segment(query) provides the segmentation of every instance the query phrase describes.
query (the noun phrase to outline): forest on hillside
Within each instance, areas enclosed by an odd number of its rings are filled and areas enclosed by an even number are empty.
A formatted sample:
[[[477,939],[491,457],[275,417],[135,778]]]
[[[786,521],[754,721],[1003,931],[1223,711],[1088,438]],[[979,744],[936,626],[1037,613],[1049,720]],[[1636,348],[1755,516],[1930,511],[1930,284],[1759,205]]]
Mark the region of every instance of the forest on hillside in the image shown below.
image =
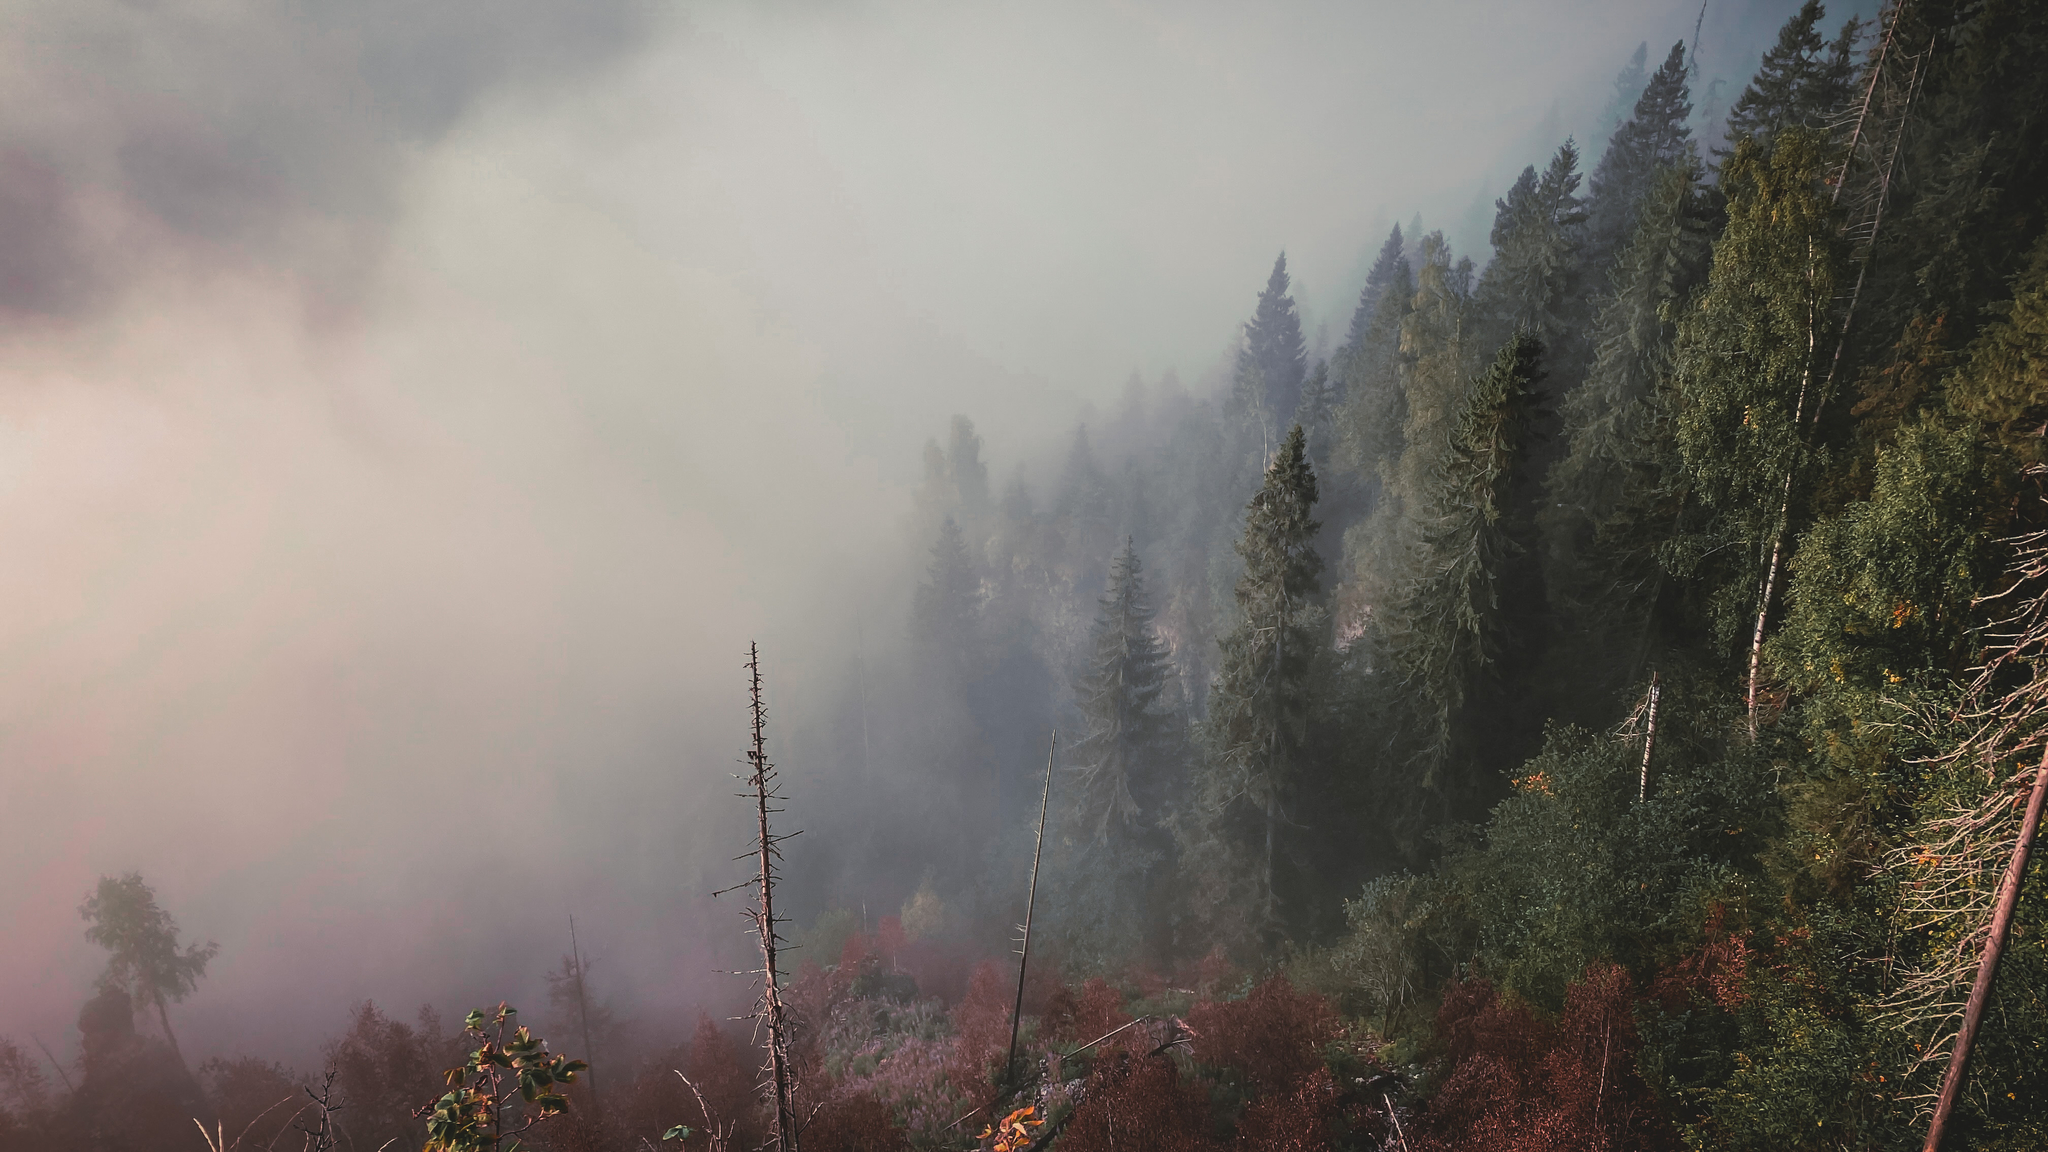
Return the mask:
[[[763,1091],[760,1029],[709,1015],[673,1036],[603,995],[603,967],[572,951],[525,1018],[550,1044],[523,1048],[517,1020],[359,1007],[315,1076],[252,1057],[185,1066],[168,1010],[203,977],[211,950],[187,944],[141,876],[107,879],[82,910],[112,960],[69,1067],[0,1037],[0,1149],[510,1149],[447,1110],[499,1115],[530,1149],[1227,1149],[1893,1149],[1923,1144],[2048,739],[2048,5],[2018,0],[1897,0],[1872,21],[1836,20],[1807,0],[1731,99],[1704,91],[1684,41],[1641,53],[1617,76],[1615,124],[1590,153],[1569,139],[1500,194],[1487,254],[1458,252],[1420,222],[1390,231],[1335,350],[1313,356],[1279,256],[1218,389],[1133,377],[1117,406],[1076,427],[1062,456],[992,470],[1002,433],[958,414],[925,451],[899,603],[874,614],[866,649],[776,745],[792,776],[782,900],[790,1121]],[[2023,1150],[2048,1143],[2048,867],[2029,865],[1943,1147]],[[1007,950],[1034,885],[1029,969]],[[494,1066],[528,1077],[532,1092],[482,1088]]]

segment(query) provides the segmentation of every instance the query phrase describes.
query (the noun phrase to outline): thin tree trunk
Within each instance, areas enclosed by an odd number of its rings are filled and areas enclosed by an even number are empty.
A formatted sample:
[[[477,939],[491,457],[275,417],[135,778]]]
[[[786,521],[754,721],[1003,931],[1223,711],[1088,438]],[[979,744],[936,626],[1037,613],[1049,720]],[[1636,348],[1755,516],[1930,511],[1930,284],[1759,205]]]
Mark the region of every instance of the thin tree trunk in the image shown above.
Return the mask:
[[[1022,928],[1018,985],[1013,1011],[1009,1046],[1003,1071],[1004,1079],[1008,1079],[1014,1066],[1024,993],[1032,922],[1035,910],[1035,895],[1042,849],[1043,834],[1049,802],[1049,791],[1056,752],[1057,735],[1055,730],[1051,738],[1036,839],[1031,877],[1028,891],[1026,916]]]
[[[153,990],[153,998],[164,1034],[174,1054],[182,1066],[183,1062],[182,1054],[177,1041],[169,1023],[166,1008],[162,994]]]
[[[1988,937],[1945,1077],[1923,1152],[1938,1152],[1946,1125],[1960,1094],[1971,1049],[2005,945],[2048,790],[2048,751],[2044,754],[2036,773],[2028,805],[2001,888]]]
[[[1657,715],[1660,697],[1660,685],[1658,674],[1653,671],[1648,693],[1646,729],[1639,785],[1639,803],[1646,800],[1650,764],[1655,740]]]
[[[776,846],[780,838],[771,834],[770,827],[771,799],[780,799],[773,787],[774,768],[765,755],[765,716],[757,645],[751,644],[749,664],[752,741],[748,756],[752,772],[749,780],[757,808],[758,907],[755,913],[756,928],[764,961],[761,1015],[767,1020],[769,1039],[769,1069],[776,1113],[769,1143],[780,1152],[798,1152],[798,1128],[793,1097],[794,1087],[789,1063],[787,1030],[777,967],[777,919],[773,910],[774,862],[780,856]]]
[[[583,963],[580,958],[573,917],[571,913],[569,920],[572,943],[572,962],[575,968],[576,988],[583,1045],[584,1059],[594,1065],[596,1061],[589,1030],[589,1019]],[[583,1074],[593,1110],[600,1109],[599,1097],[590,1072],[587,1068]]]

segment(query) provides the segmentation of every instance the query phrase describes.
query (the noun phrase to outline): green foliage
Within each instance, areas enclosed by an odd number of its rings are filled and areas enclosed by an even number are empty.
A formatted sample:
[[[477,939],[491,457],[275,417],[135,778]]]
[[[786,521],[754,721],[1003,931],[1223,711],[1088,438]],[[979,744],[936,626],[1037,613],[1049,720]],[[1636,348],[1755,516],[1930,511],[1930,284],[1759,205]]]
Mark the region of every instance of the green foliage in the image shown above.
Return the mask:
[[[1591,176],[1587,212],[1587,259],[1593,272],[1604,271],[1611,257],[1634,233],[1640,208],[1657,184],[1659,173],[1669,168],[1690,168],[1695,163],[1688,120],[1691,110],[1684,42],[1674,44],[1665,60],[1634,101],[1632,115],[1613,134]]]
[[[1389,616],[1389,642],[1415,717],[1409,759],[1417,787],[1440,792],[1452,787],[1445,771],[1467,753],[1472,729],[1467,709],[1475,703],[1492,703],[1487,692],[1503,656],[1518,642],[1517,599],[1527,599],[1528,572],[1509,571],[1529,554],[1533,489],[1525,463],[1541,343],[1521,332],[1502,347],[1490,368],[1473,383],[1422,520],[1422,539],[1407,586]]]
[[[1267,470],[1263,486],[1250,502],[1238,551],[1246,568],[1235,589],[1241,622],[1223,639],[1219,670],[1204,731],[1207,747],[1194,796],[1197,850],[1221,883],[1250,883],[1250,914],[1265,928],[1278,916],[1276,857],[1310,765],[1306,752],[1313,693],[1312,674],[1327,646],[1320,604],[1322,557],[1315,551],[1317,482],[1307,456],[1303,430],[1296,425]]]
[[[1824,40],[1818,26],[1826,11],[1820,0],[1806,0],[1798,12],[1782,27],[1776,44],[1766,52],[1754,78],[1729,111],[1728,131],[1731,138],[1746,137],[1761,145],[1794,128],[1816,130],[1825,127],[1850,98],[1854,68],[1853,53],[1862,24],[1852,17],[1832,43]]]
[[[465,1018],[465,1033],[479,1043],[460,1066],[447,1071],[446,1078],[451,1090],[434,1102],[426,1114],[427,1141],[422,1152],[495,1152],[502,1146],[509,1152],[520,1146],[517,1136],[568,1108],[568,1100],[557,1088],[567,1088],[587,1066],[586,1062],[548,1053],[546,1043],[523,1026],[513,1027],[517,1011],[501,1003],[494,1011],[474,1010]],[[503,1115],[511,1105],[514,1091],[527,1107],[522,1125],[506,1132]]]
[[[102,877],[94,894],[80,905],[80,916],[87,921],[86,939],[110,951],[108,966],[101,978],[102,986],[127,990],[138,1003],[155,1005],[167,1039],[177,1047],[167,1018],[166,1003],[182,1001],[195,987],[219,947],[214,942],[179,947],[176,921],[156,903],[155,894],[138,873],[132,871],[117,878]]]
[[[1832,211],[1818,184],[1823,164],[1820,136],[1789,128],[1768,153],[1753,141],[1741,141],[1721,173],[1728,204],[1726,229],[1715,243],[1707,289],[1679,323],[1675,356],[1675,432],[1691,492],[1714,516],[1707,543],[1692,546],[1693,556],[1731,545],[1738,562],[1723,588],[1721,628],[1731,639],[1751,609],[1770,552],[1794,518],[1793,501],[1811,459],[1809,426],[1819,399],[1816,374],[1833,330],[1839,242]],[[1693,565],[1682,560],[1675,566],[1689,574]]]
[[[1240,420],[1256,431],[1255,439],[1264,451],[1270,451],[1283,423],[1296,412],[1307,373],[1306,348],[1295,304],[1289,292],[1290,283],[1284,251],[1276,259],[1265,288],[1260,292],[1254,316],[1244,325],[1244,342],[1238,351],[1231,403]]]

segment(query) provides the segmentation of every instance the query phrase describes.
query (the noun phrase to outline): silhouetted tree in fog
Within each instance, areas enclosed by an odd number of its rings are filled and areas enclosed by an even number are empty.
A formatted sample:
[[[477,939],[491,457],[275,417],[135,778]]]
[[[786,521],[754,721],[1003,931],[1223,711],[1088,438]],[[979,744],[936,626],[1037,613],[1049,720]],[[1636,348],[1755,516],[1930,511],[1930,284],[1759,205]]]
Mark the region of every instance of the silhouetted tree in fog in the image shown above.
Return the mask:
[[[81,916],[89,923],[86,939],[110,951],[108,966],[101,979],[102,986],[126,989],[138,1003],[154,1006],[163,1031],[174,1052],[179,1048],[169,1022],[166,1005],[181,1000],[193,990],[219,947],[214,942],[179,947],[176,921],[156,903],[155,894],[138,873],[130,872],[118,878],[102,877],[95,893],[80,906]]]

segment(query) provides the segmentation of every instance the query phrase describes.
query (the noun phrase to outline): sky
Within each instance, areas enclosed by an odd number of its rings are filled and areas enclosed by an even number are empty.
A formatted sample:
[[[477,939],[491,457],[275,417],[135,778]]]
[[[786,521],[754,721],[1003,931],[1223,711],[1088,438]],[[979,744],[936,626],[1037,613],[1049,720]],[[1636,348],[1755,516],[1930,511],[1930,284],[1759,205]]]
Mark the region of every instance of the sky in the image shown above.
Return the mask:
[[[7,0],[0,28],[0,663],[1,1033],[76,1052],[75,1015],[103,961],[75,910],[99,876],[139,869],[190,936],[222,946],[206,982],[172,1014],[188,1056],[258,1053],[309,1064],[356,1000],[461,1007],[535,993],[571,914],[624,997],[678,1004],[726,995],[710,974],[741,943],[739,918],[708,902],[738,848],[722,816],[743,734],[739,666],[750,638],[763,643],[776,715],[803,716],[815,669],[841,666],[867,605],[889,602],[920,445],[960,411],[980,425],[999,476],[1115,398],[1131,372],[1210,385],[1283,249],[1313,344],[1333,347],[1385,230],[1417,215],[1482,264],[1492,199],[1572,132],[1595,148],[1612,78],[1641,40],[1654,63],[1700,19],[1703,67],[1738,84],[1793,5],[1658,3],[648,3],[644,0],[81,4]]]

